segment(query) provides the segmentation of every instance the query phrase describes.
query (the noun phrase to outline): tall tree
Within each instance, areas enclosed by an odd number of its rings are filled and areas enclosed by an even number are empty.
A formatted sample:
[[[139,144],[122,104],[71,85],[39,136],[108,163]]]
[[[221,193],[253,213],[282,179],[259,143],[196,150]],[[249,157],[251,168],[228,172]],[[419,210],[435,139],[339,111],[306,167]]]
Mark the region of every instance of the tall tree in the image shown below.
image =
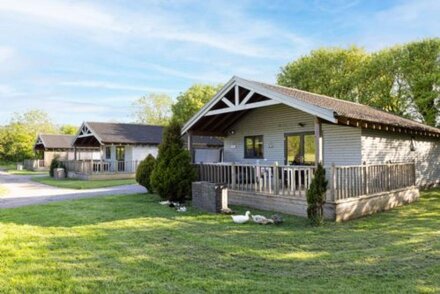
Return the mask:
[[[410,43],[403,46],[401,54],[402,58],[401,69],[402,67],[402,75],[406,82],[417,110],[423,118],[424,122],[433,126],[440,125],[439,117],[440,113],[440,38],[434,38]]]
[[[356,47],[351,47],[347,49],[337,48],[323,48],[313,51],[308,55],[302,57],[290,63],[283,67],[277,79],[279,84],[283,86],[291,87],[352,101],[357,101],[358,97],[359,75],[359,70],[361,66],[368,57],[368,55],[363,49]]]
[[[0,133],[0,159],[17,161],[33,157],[34,155],[33,147],[38,133],[47,133],[51,134],[56,133],[56,128],[45,112],[40,110],[32,110],[24,113],[15,113],[11,119],[9,124],[1,128]]]
[[[172,115],[173,119],[182,125],[187,121],[199,110],[218,92],[222,85],[215,86],[206,84],[195,84],[179,95],[176,102],[172,107]]]
[[[163,198],[172,201],[184,202],[186,198],[191,197],[191,184],[196,178],[196,173],[194,168],[191,163],[191,157],[189,151],[184,149],[181,137],[181,131],[180,124],[175,121],[171,121],[164,131],[162,142],[159,146],[159,150],[157,160],[153,171],[150,177],[150,181],[155,191]]]
[[[440,125],[440,38],[433,38],[414,42],[381,50],[370,54],[356,47],[352,47],[348,49],[334,48],[324,48],[313,51],[309,54],[294,61],[282,68],[278,78],[278,83],[284,86],[297,88],[308,91],[366,104],[386,111],[416,119],[420,119],[430,125]]]
[[[135,101],[132,106],[134,110],[132,114],[134,118],[137,123],[149,124],[158,125],[166,125],[169,121],[171,117],[171,108],[173,101],[171,97],[165,94],[152,93],[147,96],[143,96]]]

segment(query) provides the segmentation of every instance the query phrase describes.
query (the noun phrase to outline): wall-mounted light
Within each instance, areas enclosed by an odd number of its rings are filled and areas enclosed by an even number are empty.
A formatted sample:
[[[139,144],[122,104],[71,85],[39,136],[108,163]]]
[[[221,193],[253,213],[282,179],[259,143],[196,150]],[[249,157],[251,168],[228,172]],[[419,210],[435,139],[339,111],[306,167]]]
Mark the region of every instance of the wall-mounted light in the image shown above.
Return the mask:
[[[413,137],[411,137],[410,147],[410,151],[414,151],[416,150],[415,145],[415,138]]]
[[[229,130],[228,133],[229,135],[233,135],[237,132],[234,130]]]
[[[303,127],[307,124],[301,122],[297,124],[301,127]]]

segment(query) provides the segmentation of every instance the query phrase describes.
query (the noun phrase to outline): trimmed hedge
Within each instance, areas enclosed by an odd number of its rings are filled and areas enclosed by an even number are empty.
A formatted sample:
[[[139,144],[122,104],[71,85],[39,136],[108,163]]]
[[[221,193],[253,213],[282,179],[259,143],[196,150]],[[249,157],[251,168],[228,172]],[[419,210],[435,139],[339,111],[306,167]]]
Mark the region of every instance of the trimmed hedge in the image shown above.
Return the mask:
[[[153,155],[149,154],[143,161],[141,161],[136,172],[136,181],[147,189],[148,193],[152,193],[153,191],[153,187],[152,187],[150,178],[153,171],[156,165],[156,160]]]

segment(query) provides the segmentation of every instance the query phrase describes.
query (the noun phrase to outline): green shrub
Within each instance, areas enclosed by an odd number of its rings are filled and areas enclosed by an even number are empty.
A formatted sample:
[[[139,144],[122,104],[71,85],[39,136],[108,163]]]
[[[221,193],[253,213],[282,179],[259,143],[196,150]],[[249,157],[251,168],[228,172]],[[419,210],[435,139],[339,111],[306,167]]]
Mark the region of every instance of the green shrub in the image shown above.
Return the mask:
[[[159,147],[159,151],[155,168],[151,176],[151,183],[154,189],[163,199],[180,202],[184,202],[186,198],[191,196],[191,184],[196,178],[196,172],[191,163],[191,158],[189,152],[183,148],[183,143],[181,139],[181,130],[180,126],[177,122],[173,121],[164,131],[163,141]]]
[[[325,178],[325,170],[321,164],[319,164],[315,172],[314,177],[309,188],[307,192],[307,201],[308,203],[307,214],[311,224],[315,225],[319,225],[323,223],[324,214],[323,212],[323,208],[325,201],[326,194],[328,182]]]
[[[60,161],[58,156],[54,158],[53,158],[50,165],[50,169],[49,171],[50,177],[54,177],[54,170],[57,168],[63,168],[65,171],[67,177],[66,169],[63,163]]]
[[[153,189],[150,181],[151,175],[155,167],[156,163],[156,159],[150,154],[142,161],[141,161],[137,169],[136,174],[136,181],[147,189],[148,193],[152,193]]]

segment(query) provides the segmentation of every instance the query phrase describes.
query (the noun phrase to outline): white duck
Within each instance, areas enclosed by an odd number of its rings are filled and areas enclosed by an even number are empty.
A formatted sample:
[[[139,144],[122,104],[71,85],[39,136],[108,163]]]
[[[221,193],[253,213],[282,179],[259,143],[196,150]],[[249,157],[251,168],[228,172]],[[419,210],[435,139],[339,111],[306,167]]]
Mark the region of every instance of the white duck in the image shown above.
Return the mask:
[[[250,218],[250,211],[246,211],[245,215],[231,215],[233,222],[238,224],[242,224],[248,222]]]
[[[261,224],[265,224],[274,223],[273,219],[269,219],[264,216],[260,215],[252,215],[252,220],[256,223]]]

